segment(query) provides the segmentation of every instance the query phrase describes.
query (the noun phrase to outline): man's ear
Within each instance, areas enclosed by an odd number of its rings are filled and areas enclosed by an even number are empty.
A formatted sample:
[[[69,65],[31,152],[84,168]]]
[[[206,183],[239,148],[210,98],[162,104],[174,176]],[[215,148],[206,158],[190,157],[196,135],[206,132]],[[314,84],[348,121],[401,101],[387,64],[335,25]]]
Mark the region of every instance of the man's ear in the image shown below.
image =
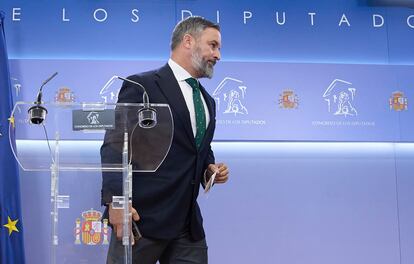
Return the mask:
[[[194,40],[194,39],[190,34],[186,34],[183,36],[183,40],[182,43],[184,47],[189,49],[189,47],[190,49],[192,44]]]

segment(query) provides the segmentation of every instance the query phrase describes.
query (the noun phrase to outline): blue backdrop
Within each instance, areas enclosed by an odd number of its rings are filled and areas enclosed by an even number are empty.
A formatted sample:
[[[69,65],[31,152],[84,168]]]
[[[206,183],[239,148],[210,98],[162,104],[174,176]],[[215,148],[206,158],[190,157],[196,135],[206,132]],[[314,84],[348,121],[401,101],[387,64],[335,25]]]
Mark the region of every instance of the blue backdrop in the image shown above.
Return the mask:
[[[413,113],[409,104],[412,93],[412,64],[414,56],[410,49],[414,44],[414,16],[409,8],[374,6],[368,4],[376,1],[265,1],[259,4],[248,1],[128,1],[85,1],[81,3],[44,1],[33,3],[22,1],[6,1],[2,5],[10,25],[7,29],[12,64],[11,72],[16,84],[21,84],[22,100],[33,101],[38,86],[51,72],[60,71],[59,79],[45,91],[45,100],[53,101],[58,89],[68,87],[78,100],[108,100],[99,95],[101,87],[113,75],[127,75],[162,65],[169,56],[169,42],[171,31],[178,20],[189,15],[201,15],[220,23],[223,37],[222,62],[217,66],[215,78],[203,82],[219,104],[217,140],[328,140],[351,141],[413,141],[412,126],[408,120]]]

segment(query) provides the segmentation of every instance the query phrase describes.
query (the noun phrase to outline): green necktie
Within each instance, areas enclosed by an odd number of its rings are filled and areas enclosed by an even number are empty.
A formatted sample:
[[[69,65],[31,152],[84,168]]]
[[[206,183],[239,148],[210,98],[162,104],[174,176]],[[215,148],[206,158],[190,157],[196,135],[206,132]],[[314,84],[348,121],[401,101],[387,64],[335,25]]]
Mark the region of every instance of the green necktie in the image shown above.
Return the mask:
[[[204,136],[206,127],[206,119],[204,106],[201,98],[201,94],[199,86],[199,81],[194,78],[189,78],[185,80],[193,89],[193,100],[195,112],[196,120],[196,132],[195,141],[197,148],[197,150],[200,146]]]

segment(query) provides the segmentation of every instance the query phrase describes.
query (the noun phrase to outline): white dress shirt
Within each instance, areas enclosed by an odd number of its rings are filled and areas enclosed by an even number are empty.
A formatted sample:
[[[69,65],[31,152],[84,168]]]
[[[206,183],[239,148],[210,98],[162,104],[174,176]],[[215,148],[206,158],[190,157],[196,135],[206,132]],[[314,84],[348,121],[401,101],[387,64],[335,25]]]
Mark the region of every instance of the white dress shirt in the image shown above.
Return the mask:
[[[193,99],[193,88],[184,80],[192,77],[186,70],[171,59],[171,58],[168,60],[168,64],[172,70],[175,77],[178,82],[180,88],[183,95],[188,109],[190,114],[191,124],[194,138],[196,134],[196,120]],[[200,91],[206,117],[206,126],[208,126],[210,119],[209,112],[204,98],[202,93]]]

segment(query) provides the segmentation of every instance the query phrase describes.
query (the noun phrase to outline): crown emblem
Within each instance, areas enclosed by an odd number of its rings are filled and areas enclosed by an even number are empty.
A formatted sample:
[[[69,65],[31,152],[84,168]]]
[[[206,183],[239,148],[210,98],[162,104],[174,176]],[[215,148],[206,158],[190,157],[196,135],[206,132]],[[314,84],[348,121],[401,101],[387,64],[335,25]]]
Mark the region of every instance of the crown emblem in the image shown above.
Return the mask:
[[[295,94],[293,90],[284,90],[279,96],[279,106],[280,108],[289,109],[297,109],[299,104],[299,99],[297,95]]]
[[[108,237],[108,219],[103,219],[102,223],[101,221],[102,213],[94,209],[90,209],[90,210],[82,212],[81,215],[84,221],[79,218],[76,219],[75,224],[76,222],[75,231],[75,244],[97,245],[100,244],[109,244]]]
[[[101,218],[102,214],[101,212],[92,209],[87,211],[86,211],[82,213],[82,217],[86,220],[84,221],[97,221]]]
[[[394,91],[396,92],[393,92],[391,97],[389,100],[390,109],[396,111],[402,111],[407,110],[408,106],[408,101],[407,97],[405,97],[403,92],[398,91]]]
[[[75,101],[75,97],[73,92],[68,88],[66,87],[62,87],[64,88],[60,88],[56,93],[55,98],[55,102],[64,103],[74,102]]]

